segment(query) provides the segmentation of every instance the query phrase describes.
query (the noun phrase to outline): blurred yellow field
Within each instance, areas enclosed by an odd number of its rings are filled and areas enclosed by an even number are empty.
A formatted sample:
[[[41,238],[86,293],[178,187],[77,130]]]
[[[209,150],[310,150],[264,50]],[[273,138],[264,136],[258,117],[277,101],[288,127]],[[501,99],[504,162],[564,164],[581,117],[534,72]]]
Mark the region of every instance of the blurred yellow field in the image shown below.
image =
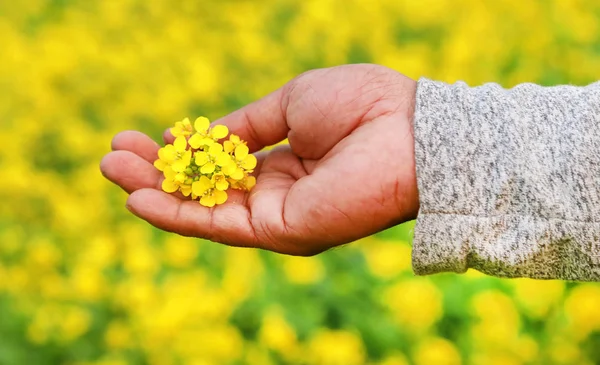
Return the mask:
[[[348,63],[378,63],[417,79],[422,77],[451,82],[461,79],[473,85],[494,81],[508,87],[524,82],[586,85],[600,78],[600,2],[592,0],[547,1],[407,0],[268,0],[264,1],[70,0],[0,1],[0,274],[0,364],[66,364],[71,365],[170,364],[461,365],[498,365],[543,364],[589,365],[600,363],[600,285],[556,281],[500,280],[474,272],[415,278],[410,264],[412,222],[312,258],[289,257],[256,250],[231,248],[161,232],[131,215],[124,207],[126,194],[103,178],[98,166],[115,132],[138,129],[159,141],[163,130],[182,118],[204,115],[213,120],[267,94],[306,70]]]

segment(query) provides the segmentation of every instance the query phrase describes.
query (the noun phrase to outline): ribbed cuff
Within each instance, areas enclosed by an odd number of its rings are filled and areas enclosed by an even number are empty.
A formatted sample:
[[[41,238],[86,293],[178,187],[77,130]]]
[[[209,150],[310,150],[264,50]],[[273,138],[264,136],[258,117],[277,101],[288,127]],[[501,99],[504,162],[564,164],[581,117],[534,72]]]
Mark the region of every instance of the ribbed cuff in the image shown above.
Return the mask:
[[[415,156],[420,208],[414,232],[412,261],[414,272],[419,275],[447,272],[463,273],[470,267],[498,277],[523,277],[588,281],[600,281],[600,113],[600,83],[585,87],[561,86],[546,88],[531,84],[523,84],[507,90],[494,83],[472,88],[462,82],[451,84],[422,79],[418,81],[414,120]]]

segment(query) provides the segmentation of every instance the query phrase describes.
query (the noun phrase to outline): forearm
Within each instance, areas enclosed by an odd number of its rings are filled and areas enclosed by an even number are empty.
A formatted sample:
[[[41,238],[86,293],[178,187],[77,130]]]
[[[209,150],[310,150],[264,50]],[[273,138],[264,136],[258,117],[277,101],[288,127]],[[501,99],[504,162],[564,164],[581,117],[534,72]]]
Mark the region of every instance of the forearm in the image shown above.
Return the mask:
[[[416,274],[427,274],[445,271],[463,272],[470,267],[492,275],[507,277],[559,278],[573,280],[600,280],[600,83],[584,87],[563,86],[547,88],[525,83],[507,91],[494,83],[472,89],[462,82],[451,85],[421,79],[418,86],[414,121],[415,151],[420,207],[414,238],[413,264]]]

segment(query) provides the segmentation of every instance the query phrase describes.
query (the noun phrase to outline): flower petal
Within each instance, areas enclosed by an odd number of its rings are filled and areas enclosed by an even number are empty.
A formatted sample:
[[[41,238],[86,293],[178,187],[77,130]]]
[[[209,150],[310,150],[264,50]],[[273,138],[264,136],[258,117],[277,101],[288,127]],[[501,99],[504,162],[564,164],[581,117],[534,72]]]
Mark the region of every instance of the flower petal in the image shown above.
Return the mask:
[[[204,193],[208,190],[212,188],[212,184],[210,180],[205,176],[201,176],[200,179],[192,184],[192,191],[195,195],[200,196],[204,195]]]
[[[216,204],[221,204],[225,203],[228,197],[226,192],[224,191],[218,190],[214,190],[213,192],[213,196],[215,200]]]
[[[243,144],[239,144],[235,149],[235,155],[238,160],[240,160],[240,161],[245,159],[249,152],[249,148],[245,145]]]
[[[184,162],[186,166],[189,166],[191,162],[192,152],[191,150],[188,150],[184,152],[180,160]]]
[[[221,152],[223,151],[223,147],[221,144],[217,143],[212,143],[214,144],[210,145],[208,152],[210,155],[215,156]]]
[[[174,145],[176,151],[181,153],[185,151],[187,147],[187,141],[185,137],[184,136],[180,136],[176,138],[173,144],[173,147]]]
[[[244,173],[242,169],[238,167],[236,167],[236,169],[230,176],[232,179],[239,180],[243,179],[244,175]]]
[[[196,165],[201,166],[202,166],[208,162],[209,160],[209,158],[208,153],[200,151],[195,153],[195,161]]]
[[[190,195],[192,192],[192,186],[190,185],[182,185],[180,188],[180,190],[185,197],[190,196]]]
[[[170,165],[167,165],[163,171],[164,177],[169,180],[173,181],[175,177],[177,174],[178,173],[174,171]]]
[[[177,156],[177,153],[173,145],[169,144],[168,144],[164,147],[159,149],[158,154],[159,159],[160,159],[166,162],[171,162],[175,160]]]
[[[237,167],[238,166],[234,163],[231,163],[224,166],[222,166],[221,170],[223,174],[227,175],[225,176],[230,176],[236,171]]]
[[[188,164],[184,163],[186,162],[182,160],[178,160],[174,162],[173,162],[171,166],[172,170],[176,172],[183,172],[188,166]]]
[[[221,139],[225,137],[226,137],[229,132],[227,127],[223,125],[215,125],[211,130],[210,135],[215,139]]]
[[[192,148],[197,149],[201,147],[203,138],[202,136],[198,134],[193,134],[188,141],[189,144]]]
[[[225,152],[230,153],[235,149],[235,147],[234,143],[228,140],[223,142],[224,150]]]
[[[256,178],[253,176],[247,176],[244,182],[244,187],[245,185],[246,190],[250,191],[256,184]]]
[[[168,164],[164,161],[160,159],[159,159],[155,161],[154,161],[153,165],[160,171],[164,171],[165,168]]]
[[[244,169],[249,170],[251,170],[255,168],[257,164],[257,159],[254,155],[250,154],[249,155],[248,154],[242,162],[241,160],[241,165]]]
[[[222,167],[230,164],[234,164],[234,162],[232,158],[228,153],[224,152],[221,152],[217,154],[216,159],[216,163],[217,165]]]
[[[183,131],[181,127],[177,124],[175,126],[170,128],[170,132],[172,136],[177,137],[178,137],[181,135],[183,135]]]
[[[199,117],[194,121],[194,126],[197,132],[201,134],[205,135],[209,129],[210,123],[209,119],[205,117]]]
[[[227,190],[229,186],[229,184],[225,178],[223,177],[217,180],[216,179],[215,186],[217,190],[223,191]]]
[[[172,193],[177,191],[179,187],[179,186],[172,181],[170,180],[164,179],[161,185],[162,189],[162,190],[168,193]]]
[[[179,172],[175,177],[174,180],[177,183],[184,183],[187,177],[188,176],[184,173]]]
[[[215,171],[216,166],[215,164],[211,162],[208,162],[202,166],[200,170],[201,173],[204,174],[209,174]]]
[[[216,142],[212,139],[208,137],[204,137],[201,141],[201,145],[206,146],[210,146]]]
[[[214,197],[211,195],[204,195],[200,200],[200,204],[206,207],[213,207],[216,203],[215,197]]]

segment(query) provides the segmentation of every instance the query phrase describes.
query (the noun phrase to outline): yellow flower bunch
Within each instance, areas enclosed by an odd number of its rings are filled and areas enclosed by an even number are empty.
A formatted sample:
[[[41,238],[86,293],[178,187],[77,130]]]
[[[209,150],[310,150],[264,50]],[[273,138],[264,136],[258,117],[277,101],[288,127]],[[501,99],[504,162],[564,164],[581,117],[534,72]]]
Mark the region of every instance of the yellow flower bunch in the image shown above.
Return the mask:
[[[158,151],[158,159],[154,162],[154,166],[163,173],[165,178],[162,184],[162,189],[166,192],[171,193],[179,191],[185,196],[191,196],[192,200],[199,199],[201,205],[209,207],[224,203],[227,199],[227,190],[231,188],[249,191],[256,183],[255,177],[250,175],[258,163],[256,157],[250,153],[245,141],[241,140],[237,135],[231,134],[228,139],[220,143],[219,141],[227,137],[230,131],[223,125],[216,125],[211,128],[209,119],[200,117],[192,124],[188,117],[178,122],[169,130],[175,138],[173,144],[167,144]]]

